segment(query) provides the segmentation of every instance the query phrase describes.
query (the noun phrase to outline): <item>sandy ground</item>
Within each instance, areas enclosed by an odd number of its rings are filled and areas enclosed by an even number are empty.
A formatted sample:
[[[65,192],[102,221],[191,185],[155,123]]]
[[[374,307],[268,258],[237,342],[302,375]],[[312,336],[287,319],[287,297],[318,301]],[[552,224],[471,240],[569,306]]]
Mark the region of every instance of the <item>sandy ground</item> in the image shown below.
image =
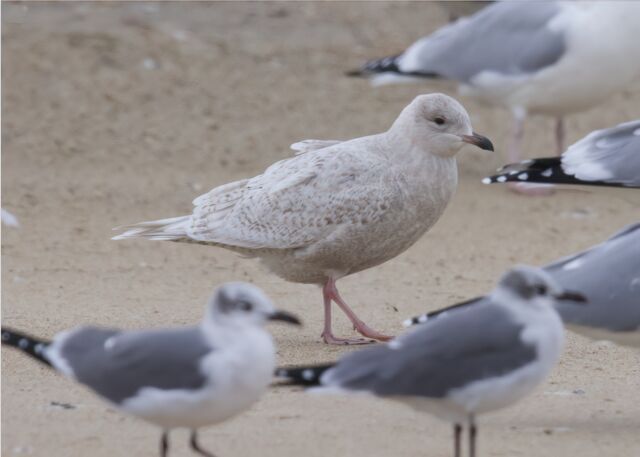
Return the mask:
[[[19,216],[23,228],[2,230],[2,322],[46,337],[73,325],[89,322],[128,328],[187,324],[199,320],[212,286],[228,280],[249,280],[264,288],[282,308],[298,312],[308,324],[300,330],[273,326],[282,364],[332,360],[346,349],[323,346],[319,339],[322,312],[320,292],[314,287],[286,283],[267,273],[259,264],[220,250],[187,245],[110,241],[112,226],[188,213],[192,197],[229,180],[257,174],[272,162],[290,155],[288,144],[304,138],[349,138],[385,130],[405,104],[420,92],[453,89],[444,83],[371,89],[365,82],[344,78],[341,73],[369,57],[397,51],[446,21],[443,12],[434,5],[413,3],[273,4],[14,4],[3,2],[2,205]],[[547,199],[528,199],[507,193],[503,187],[480,185],[480,178],[502,162],[509,129],[508,113],[463,99],[477,130],[491,137],[500,150],[494,155],[468,147],[460,153],[461,176],[458,194],[436,227],[405,254],[382,266],[341,281],[341,291],[365,321],[386,332],[398,333],[403,318],[488,291],[503,270],[515,263],[541,264],[598,242],[639,216],[640,194],[606,189],[566,191]],[[634,351],[569,335],[565,355],[547,383],[518,406],[481,419],[480,449],[483,456],[640,456],[640,355]],[[204,431],[201,441],[220,456],[444,456],[450,454],[450,426],[391,402],[312,396],[280,387],[236,420]],[[67,380],[10,351],[2,351],[2,456],[69,456],[156,455],[157,429],[125,416]],[[599,108],[568,119],[571,143],[590,131],[639,116],[640,85]],[[535,119],[527,126],[526,153],[547,156],[552,150],[551,120]],[[174,433],[174,455],[188,455],[185,432]],[[339,333],[350,333],[346,319],[339,313],[335,320]]]

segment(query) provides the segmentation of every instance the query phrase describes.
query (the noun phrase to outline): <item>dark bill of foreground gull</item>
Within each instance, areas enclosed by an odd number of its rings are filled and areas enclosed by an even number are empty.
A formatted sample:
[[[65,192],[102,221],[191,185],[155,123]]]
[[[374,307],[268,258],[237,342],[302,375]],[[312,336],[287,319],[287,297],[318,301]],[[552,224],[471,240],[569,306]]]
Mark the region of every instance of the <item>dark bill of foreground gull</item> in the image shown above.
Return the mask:
[[[417,97],[404,109],[386,132],[348,140],[308,140],[294,143],[295,156],[277,162],[255,177],[232,182],[215,188],[194,200],[192,214],[166,219],[143,222],[120,228],[123,232],[112,239],[119,240],[138,238],[200,244],[228,249],[249,258],[259,258],[271,272],[289,282],[321,285],[324,309],[324,326],[321,336],[327,344],[365,344],[377,340],[388,341],[390,337],[370,327],[359,318],[338,292],[337,283],[340,279],[386,262],[408,249],[437,222],[445,210],[457,187],[457,154],[467,143],[493,152],[492,141],[473,131],[468,113],[459,102],[443,94],[425,94]],[[332,308],[334,302],[364,338],[339,338],[332,331]]]
[[[566,296],[554,280],[541,269],[519,266],[504,274],[489,300],[439,319],[430,320],[387,344],[348,354],[332,365],[278,369],[276,375],[295,384],[317,386],[314,390],[340,393],[359,392],[387,398],[405,403],[418,410],[428,412],[454,424],[454,452],[456,457],[460,457],[462,428],[467,424],[469,428],[470,455],[475,456],[476,415],[505,407],[525,396],[549,374],[560,354],[564,337],[561,320],[551,305],[555,297]]]
[[[555,137],[558,156],[564,149],[564,116],[588,109],[606,101],[614,94],[625,89],[640,76],[640,48],[637,44],[638,19],[640,2],[503,1],[490,5],[470,17],[458,20],[417,41],[400,54],[370,61],[348,75],[367,77],[374,84],[380,84],[440,78],[456,81],[460,86],[460,93],[509,109],[513,118],[513,131],[507,161],[514,162],[520,161],[525,119],[532,113],[556,118]],[[523,185],[513,185],[513,190],[526,189]]]
[[[190,447],[202,456],[214,456],[198,445],[197,432],[199,428],[221,422],[249,408],[264,392],[271,381],[275,363],[275,349],[270,334],[262,327],[268,320],[278,320],[299,325],[298,319],[291,314],[275,310],[269,298],[258,288],[246,283],[227,283],[216,290],[208,303],[204,320],[198,326],[170,329],[127,331],[94,327],[81,327],[60,333],[51,341],[44,341],[7,328],[2,327],[2,344],[15,347],[34,358],[91,389],[97,394],[126,412],[163,428],[160,446],[160,456],[168,455],[168,433],[173,428],[191,428]]]
[[[625,187],[640,188],[640,120],[634,120],[611,128],[595,131],[571,146],[559,157],[539,158],[508,165],[500,169],[498,174],[483,179],[484,184],[511,182],[527,182],[557,184],[572,184],[596,186]]]
[[[563,287],[577,291],[588,300],[584,306],[575,306],[569,301],[556,301],[555,307],[567,327],[571,330],[594,339],[603,339],[612,341],[618,344],[634,347],[640,347],[640,222],[625,228],[604,242],[581,252],[551,263],[543,268]],[[473,307],[490,300],[490,296],[481,297],[413,318],[405,322],[407,326],[429,321],[468,307]]]

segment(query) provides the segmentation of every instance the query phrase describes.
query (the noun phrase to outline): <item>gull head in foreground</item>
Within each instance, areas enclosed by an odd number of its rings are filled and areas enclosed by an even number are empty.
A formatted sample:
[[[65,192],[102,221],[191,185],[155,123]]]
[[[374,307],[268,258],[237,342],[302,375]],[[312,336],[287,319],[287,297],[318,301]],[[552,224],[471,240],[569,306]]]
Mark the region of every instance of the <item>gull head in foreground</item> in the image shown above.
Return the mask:
[[[348,354],[335,364],[279,369],[276,375],[295,384],[313,386],[313,392],[356,393],[369,394],[402,402],[418,410],[430,413],[454,424],[454,454],[460,457],[462,429],[465,425],[469,427],[469,455],[475,456],[476,416],[511,405],[531,392],[550,372],[560,355],[564,336],[562,323],[552,304],[558,299],[584,300],[577,294],[565,291],[543,270],[526,266],[518,266],[507,272],[485,302],[429,319],[389,343]]]
[[[191,432],[190,445],[195,452],[205,456],[213,455],[200,447],[197,438],[197,429],[224,421],[249,408],[264,392],[270,383],[275,365],[275,349],[270,335],[262,326],[271,319],[296,324],[300,322],[292,315],[275,309],[268,297],[256,287],[246,283],[227,283],[216,290],[207,307],[205,317],[199,325],[180,328],[127,331],[89,326],[80,327],[59,333],[50,341],[35,338],[11,329],[2,327],[2,344],[12,346],[70,378],[84,385],[123,411],[161,427],[163,431],[160,446],[160,453],[163,457],[168,454],[168,434],[172,428],[189,428]]]
[[[381,264],[404,252],[435,224],[443,213],[457,186],[456,153],[467,143],[486,150],[494,150],[490,140],[473,132],[468,114],[462,105],[452,98],[442,94],[419,95],[406,107],[386,132],[345,141],[331,140],[305,140],[291,145],[296,152],[295,156],[275,163],[258,176],[222,185],[195,199],[192,215],[139,223],[123,228],[124,232],[113,239],[118,240],[137,238],[193,243],[226,248],[247,257],[257,257],[275,274],[291,282],[321,285],[324,304],[324,326],[322,337],[326,343],[339,344],[363,343],[390,338],[369,327],[355,314],[338,293],[335,282],[344,277]],[[336,338],[331,327],[332,302],[337,304],[364,338]]]

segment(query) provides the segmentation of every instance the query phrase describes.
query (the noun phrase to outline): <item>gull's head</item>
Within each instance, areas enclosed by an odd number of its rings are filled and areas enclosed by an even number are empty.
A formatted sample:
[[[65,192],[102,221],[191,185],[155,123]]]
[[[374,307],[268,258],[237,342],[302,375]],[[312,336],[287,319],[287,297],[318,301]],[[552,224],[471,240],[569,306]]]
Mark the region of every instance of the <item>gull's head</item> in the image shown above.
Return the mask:
[[[446,157],[453,157],[466,143],[474,145],[482,149],[493,151],[493,145],[488,138],[473,132],[470,119],[466,110],[458,101],[446,95],[437,93],[421,95],[415,98],[402,112],[392,127],[392,131],[402,136],[408,137],[415,145],[427,149],[430,153]]]
[[[208,303],[205,321],[215,325],[230,326],[261,326],[271,320],[277,320],[293,324],[299,325],[300,321],[293,315],[286,312],[277,310],[267,295],[259,288],[251,284],[242,282],[231,282],[218,287],[214,292]]]
[[[550,305],[557,301],[586,302],[586,298],[577,292],[566,291],[543,269],[524,265],[520,265],[513,268],[506,272],[500,279],[497,290],[507,300],[516,300],[534,305]]]

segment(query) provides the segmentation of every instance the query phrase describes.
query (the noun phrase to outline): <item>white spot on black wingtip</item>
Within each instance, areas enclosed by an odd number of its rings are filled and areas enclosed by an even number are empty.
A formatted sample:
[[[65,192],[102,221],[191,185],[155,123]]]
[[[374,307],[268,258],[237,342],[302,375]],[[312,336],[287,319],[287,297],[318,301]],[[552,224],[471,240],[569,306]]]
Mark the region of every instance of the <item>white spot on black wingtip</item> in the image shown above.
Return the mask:
[[[18,347],[22,348],[20,349],[25,349],[29,346],[29,342],[27,339],[23,338],[21,338],[18,342]]]
[[[546,177],[550,177],[552,175],[553,171],[553,169],[551,168],[549,168],[540,173],[542,176]]]
[[[505,176],[498,176],[496,179],[497,182],[503,183],[507,181],[507,177]]]
[[[528,173],[524,172],[526,173],[521,173],[518,177],[519,180],[523,180],[523,181],[528,179]]]
[[[492,182],[491,178],[487,177],[486,177],[482,179],[482,183],[485,184],[491,184]]]
[[[39,343],[34,346],[34,353],[40,355],[42,352],[44,348],[44,345],[41,343]]]
[[[301,376],[304,380],[309,381],[313,380],[315,378],[315,374],[313,370],[311,369],[306,369],[302,371]]]

